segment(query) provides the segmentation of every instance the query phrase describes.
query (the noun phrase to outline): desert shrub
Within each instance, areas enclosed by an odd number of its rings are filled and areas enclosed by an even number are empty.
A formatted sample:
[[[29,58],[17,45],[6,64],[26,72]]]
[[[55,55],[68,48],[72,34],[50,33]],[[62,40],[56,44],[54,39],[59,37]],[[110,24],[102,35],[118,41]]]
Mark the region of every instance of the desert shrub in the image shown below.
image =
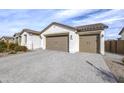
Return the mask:
[[[8,48],[11,52],[11,50],[15,50],[15,49],[18,45],[13,43],[9,43],[9,47]]]
[[[14,50],[11,51],[10,50],[8,54],[16,54],[18,52]]]
[[[28,50],[27,47],[23,46],[19,46],[18,44],[10,43],[6,43],[2,41],[0,43],[0,52],[8,52],[10,54],[14,54],[19,51],[26,52]]]
[[[26,52],[28,50],[27,47],[23,46],[16,46],[15,49],[15,51],[21,51]]]
[[[119,77],[118,82],[120,83],[124,83],[124,77]]]
[[[2,52],[6,51],[7,47],[7,44],[5,42],[1,41],[0,42],[0,52]]]

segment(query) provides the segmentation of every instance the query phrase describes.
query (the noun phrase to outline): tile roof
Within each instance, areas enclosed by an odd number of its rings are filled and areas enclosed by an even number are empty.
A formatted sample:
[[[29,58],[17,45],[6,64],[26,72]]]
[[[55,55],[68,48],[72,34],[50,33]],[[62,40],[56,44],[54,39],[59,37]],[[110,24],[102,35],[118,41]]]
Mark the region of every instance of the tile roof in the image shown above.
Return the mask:
[[[97,24],[92,24],[80,26],[78,26],[74,27],[78,30],[76,31],[88,31],[99,30],[103,30],[107,28],[108,28],[108,26],[102,23],[95,23]]]
[[[35,31],[30,29],[24,29],[20,32],[20,36],[23,32],[31,33],[30,34],[40,35],[40,32],[39,31]]]

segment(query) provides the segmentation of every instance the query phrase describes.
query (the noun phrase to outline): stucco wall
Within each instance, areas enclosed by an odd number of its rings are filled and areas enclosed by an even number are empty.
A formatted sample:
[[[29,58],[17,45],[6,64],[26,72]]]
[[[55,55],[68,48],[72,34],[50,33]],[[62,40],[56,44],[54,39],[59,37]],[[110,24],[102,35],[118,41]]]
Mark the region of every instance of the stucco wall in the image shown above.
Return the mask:
[[[104,31],[101,31],[100,36],[100,52],[103,56],[105,53],[105,46],[104,35]]]
[[[79,51],[79,35],[74,32],[70,32],[69,35],[69,43],[70,47],[69,45],[69,51],[70,53],[74,53]],[[72,38],[71,40],[71,36],[72,34]]]
[[[21,34],[21,44],[22,46],[26,46],[28,49],[32,49],[31,39],[29,34],[26,32],[25,32]],[[25,36],[23,35],[27,35],[27,43],[25,43]]]
[[[122,32],[121,36],[121,40],[124,40],[124,32]]]
[[[27,48],[31,50],[41,48],[41,41],[40,36],[36,35],[33,35],[26,32],[24,32],[21,36],[21,44],[22,46],[26,46]],[[27,44],[25,44],[25,36],[23,35],[27,35]]]
[[[36,49],[41,48],[41,40],[40,36],[37,35],[33,35],[31,36],[33,44],[33,49]]]

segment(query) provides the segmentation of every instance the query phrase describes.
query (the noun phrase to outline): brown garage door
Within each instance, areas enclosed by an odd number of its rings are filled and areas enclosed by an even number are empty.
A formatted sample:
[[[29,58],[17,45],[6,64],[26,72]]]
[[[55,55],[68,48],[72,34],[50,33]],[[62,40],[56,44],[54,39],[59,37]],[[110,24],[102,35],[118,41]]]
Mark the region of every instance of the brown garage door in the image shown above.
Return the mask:
[[[98,35],[89,35],[85,36],[80,36],[79,45],[80,49],[79,47],[80,51],[81,52],[85,52],[98,53],[99,51],[99,42]]]
[[[69,44],[68,39],[68,35],[61,35],[57,36],[47,36],[46,39],[46,49],[56,50],[60,51],[64,51],[68,52],[68,44],[69,46],[68,42]]]

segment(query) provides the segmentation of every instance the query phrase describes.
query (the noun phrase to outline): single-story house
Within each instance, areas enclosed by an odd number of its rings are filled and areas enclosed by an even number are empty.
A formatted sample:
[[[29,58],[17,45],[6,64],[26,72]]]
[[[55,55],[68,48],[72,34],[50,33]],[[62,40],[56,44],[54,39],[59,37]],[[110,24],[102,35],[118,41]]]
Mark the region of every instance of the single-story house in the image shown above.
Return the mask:
[[[121,38],[118,40],[124,40],[124,27],[123,27],[119,34],[120,36],[121,34]]]
[[[6,36],[4,36],[0,38],[0,41],[3,41],[7,43],[13,43],[14,42],[14,38],[12,37]]]
[[[29,50],[33,50],[36,49],[41,48],[41,41],[40,32],[29,29],[23,29],[21,32],[14,35],[15,39],[15,42],[22,46],[26,46]]]
[[[48,49],[55,50],[64,51],[72,53],[79,52],[84,52],[99,53],[104,54],[104,29],[108,28],[108,26],[105,26],[107,25],[101,23],[88,25],[72,27],[72,26],[65,25],[60,23],[53,22],[44,29],[41,32],[41,44],[43,49]]]

